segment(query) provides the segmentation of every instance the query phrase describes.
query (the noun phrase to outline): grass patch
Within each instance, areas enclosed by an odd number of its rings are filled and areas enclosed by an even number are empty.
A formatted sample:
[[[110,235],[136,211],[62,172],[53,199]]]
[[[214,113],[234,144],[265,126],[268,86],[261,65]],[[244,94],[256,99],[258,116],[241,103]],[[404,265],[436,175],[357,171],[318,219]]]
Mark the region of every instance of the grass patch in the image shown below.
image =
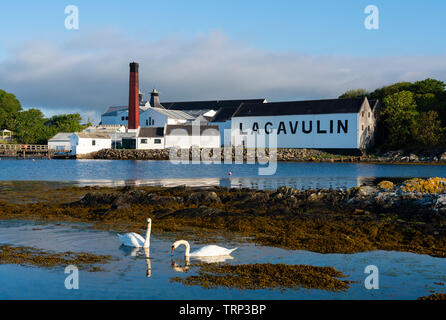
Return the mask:
[[[81,269],[94,272],[103,270],[99,267],[94,265],[99,264],[104,264],[117,259],[107,255],[99,255],[82,252],[73,252],[69,251],[60,253],[55,253],[38,249],[31,247],[27,247],[23,246],[19,247],[15,247],[8,245],[0,245],[0,264],[13,264],[25,266],[36,266],[48,268],[63,266],[74,265]]]
[[[278,289],[282,290],[299,288],[314,289],[319,289],[331,291],[344,291],[348,289],[350,281],[337,279],[346,277],[343,273],[331,267],[320,267],[305,265],[265,264],[248,264],[240,265],[218,264],[209,264],[199,263],[199,268],[198,275],[189,276],[185,278],[177,277],[171,278],[171,282],[178,282],[188,286],[200,286],[204,288],[212,288],[221,287],[234,288],[244,290],[248,289],[252,290],[261,289]]]

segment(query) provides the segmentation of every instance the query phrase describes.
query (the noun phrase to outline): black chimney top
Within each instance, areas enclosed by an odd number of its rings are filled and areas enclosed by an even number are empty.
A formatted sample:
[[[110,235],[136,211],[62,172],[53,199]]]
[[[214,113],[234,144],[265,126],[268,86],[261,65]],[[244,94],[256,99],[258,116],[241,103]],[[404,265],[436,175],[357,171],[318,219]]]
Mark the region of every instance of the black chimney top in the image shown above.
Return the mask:
[[[135,62],[131,62],[133,63],[130,63],[130,72],[138,72],[139,66],[139,64]]]

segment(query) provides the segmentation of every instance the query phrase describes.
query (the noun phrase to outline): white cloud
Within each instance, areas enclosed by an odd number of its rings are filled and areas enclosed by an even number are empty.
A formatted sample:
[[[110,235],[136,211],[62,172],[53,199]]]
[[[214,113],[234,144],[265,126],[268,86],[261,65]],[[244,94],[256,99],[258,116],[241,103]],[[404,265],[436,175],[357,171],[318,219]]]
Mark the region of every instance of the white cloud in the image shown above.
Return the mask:
[[[155,85],[161,92],[161,100],[224,99],[243,98],[266,98],[270,101],[276,100],[334,98],[349,89],[364,88],[371,90],[398,81],[413,81],[429,77],[446,80],[446,56],[378,57],[317,56],[296,52],[279,52],[262,50],[234,41],[218,31],[191,39],[168,37],[156,42],[132,38],[110,30],[102,30],[95,33],[86,34],[78,33],[67,40],[50,42],[30,42],[9,50],[4,59],[0,61],[0,88],[15,93],[23,105],[42,107],[48,110],[80,111],[86,115],[99,114],[109,105],[126,105],[128,97],[128,62],[135,61],[140,62],[140,88],[147,94]]]

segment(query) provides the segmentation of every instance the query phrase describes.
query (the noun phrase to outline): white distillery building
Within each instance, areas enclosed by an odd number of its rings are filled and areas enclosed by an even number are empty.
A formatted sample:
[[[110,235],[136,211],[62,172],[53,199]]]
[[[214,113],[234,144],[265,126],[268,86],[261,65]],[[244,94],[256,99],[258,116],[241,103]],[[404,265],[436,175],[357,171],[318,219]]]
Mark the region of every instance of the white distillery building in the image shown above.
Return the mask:
[[[112,145],[112,140],[108,134],[98,133],[76,132],[70,136],[70,142],[71,152],[70,154],[75,156],[80,155],[86,154],[104,149],[111,149]]]
[[[233,114],[231,122],[231,144],[237,146],[244,145],[251,148],[256,140],[260,138],[259,134],[263,132],[267,138],[274,128],[277,133],[277,148],[344,149],[367,149],[373,142],[378,104],[375,100],[371,106],[367,98],[361,99],[340,99],[261,103],[245,103]],[[265,147],[269,146],[268,140]]]
[[[189,101],[171,102],[166,102],[160,103],[159,98],[159,92],[155,89],[150,93],[151,97],[150,101],[144,101],[140,92],[139,121],[141,127],[159,127],[163,128],[166,125],[178,125],[187,124],[196,121],[206,124],[214,119],[217,113],[226,115],[223,126],[230,129],[230,120],[233,113],[239,108],[242,103],[257,103],[266,102],[266,99],[250,99],[228,100]],[[109,107],[101,116],[100,126],[128,126],[128,121],[129,113],[128,106],[118,106],[114,107]],[[220,127],[222,125],[221,116],[213,123]],[[223,108],[226,112],[221,111]]]
[[[140,149],[145,150],[150,149],[183,148],[189,148],[195,146],[202,148],[216,148],[220,147],[220,138],[218,126],[212,125],[207,125],[195,123],[195,125],[191,124],[179,125],[165,125],[164,128],[154,128],[140,127],[137,132],[135,137],[127,137],[122,139],[122,145],[124,149]]]

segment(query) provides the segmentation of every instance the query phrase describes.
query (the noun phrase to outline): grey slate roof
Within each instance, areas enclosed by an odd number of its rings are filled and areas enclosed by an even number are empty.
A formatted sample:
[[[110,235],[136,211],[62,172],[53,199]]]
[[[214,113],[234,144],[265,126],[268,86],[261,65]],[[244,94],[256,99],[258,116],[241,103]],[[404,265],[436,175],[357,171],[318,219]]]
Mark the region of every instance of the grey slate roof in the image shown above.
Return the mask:
[[[187,113],[183,111],[179,110],[169,110],[162,108],[151,108],[154,110],[160,113],[165,115],[170,118],[180,120],[194,120],[195,118]]]
[[[240,108],[234,113],[233,117],[271,116],[286,115],[322,114],[347,113],[358,113],[366,98],[362,98],[360,99],[335,99],[317,100],[301,101],[279,102],[261,103],[263,104],[253,103],[246,103],[240,106]]]
[[[128,106],[113,106],[113,107],[106,108],[108,109],[101,115],[104,116],[117,116],[117,113],[120,111],[124,111],[128,110]],[[144,112],[145,111],[149,108],[144,105],[140,105],[140,113]]]
[[[77,132],[73,134],[75,134],[80,138],[85,138],[102,139],[110,139],[110,137],[108,134],[100,133],[93,133],[81,132]]]
[[[145,137],[143,138],[150,137],[148,138],[155,137],[164,137],[164,128],[162,127],[141,127],[139,131],[139,133],[138,137]]]
[[[224,100],[195,101],[171,102],[162,102],[162,104],[166,109],[187,110],[217,110],[223,107],[233,107],[237,108],[242,102],[249,103],[263,103],[266,99],[246,99]]]
[[[73,136],[73,132],[69,133],[58,133],[50,139],[49,138],[48,142],[56,142],[69,141],[71,136],[72,134]]]
[[[216,113],[212,119],[211,118],[210,122],[224,122],[230,120],[234,114],[240,107],[244,103],[240,103],[238,106],[226,107],[220,108]]]
[[[190,125],[185,124],[187,125],[166,125],[166,136],[168,135],[172,135],[173,131],[182,129],[183,130],[181,133],[176,131],[177,135],[184,135],[183,131],[188,133],[186,134],[190,136],[193,134],[193,125],[189,124]],[[219,131],[219,127],[216,125],[201,125],[200,124],[199,129],[200,134],[201,136],[206,129],[206,135],[216,136],[220,135]]]

